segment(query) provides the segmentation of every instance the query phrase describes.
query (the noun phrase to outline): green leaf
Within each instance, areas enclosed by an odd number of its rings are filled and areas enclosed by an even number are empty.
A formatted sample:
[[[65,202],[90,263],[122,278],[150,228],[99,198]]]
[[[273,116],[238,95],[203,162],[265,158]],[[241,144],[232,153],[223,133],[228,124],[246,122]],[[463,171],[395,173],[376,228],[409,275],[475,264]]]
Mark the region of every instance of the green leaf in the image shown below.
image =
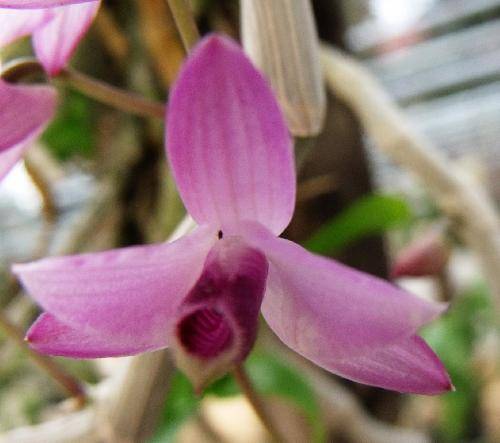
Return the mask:
[[[321,228],[306,242],[305,246],[313,252],[326,255],[339,253],[346,245],[369,235],[380,233],[392,228],[407,224],[412,218],[412,212],[408,204],[401,197],[385,195],[369,195],[358,200]]]
[[[94,107],[88,98],[74,91],[67,91],[62,98],[55,118],[42,135],[42,140],[59,160],[66,160],[75,155],[88,157],[92,154],[94,145],[94,126],[93,109]]]

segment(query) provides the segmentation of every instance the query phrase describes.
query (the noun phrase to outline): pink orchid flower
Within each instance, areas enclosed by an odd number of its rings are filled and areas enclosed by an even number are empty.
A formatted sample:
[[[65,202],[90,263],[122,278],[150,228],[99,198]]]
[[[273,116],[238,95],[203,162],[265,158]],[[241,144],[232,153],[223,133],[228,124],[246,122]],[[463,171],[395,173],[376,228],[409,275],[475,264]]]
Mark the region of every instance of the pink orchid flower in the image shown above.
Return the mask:
[[[54,115],[57,104],[57,95],[55,89],[49,86],[12,85],[0,79],[0,182],[22,156],[33,140],[37,138]]]
[[[57,75],[66,65],[77,45],[91,24],[100,5],[100,0],[82,2],[68,1],[6,1],[0,0],[0,47],[4,46],[21,37],[32,34],[33,47],[37,57],[49,75]]]
[[[311,254],[295,243],[278,237],[289,223],[293,213],[296,183],[291,139],[277,103],[267,83],[236,44],[223,37],[210,36],[200,43],[186,62],[170,95],[166,144],[171,166],[185,206],[199,226],[191,233],[171,243],[131,247],[98,253],[46,259],[13,267],[26,289],[45,311],[30,328],[26,337],[33,348],[43,353],[80,358],[123,356],[172,347],[178,364],[199,388],[246,358],[255,340],[260,309],[269,325],[285,344],[323,368],[355,381],[403,392],[437,394],[451,389],[451,382],[441,362],[424,341],[416,335],[420,327],[438,316],[445,307],[417,298],[384,281],[349,268],[332,260]]]

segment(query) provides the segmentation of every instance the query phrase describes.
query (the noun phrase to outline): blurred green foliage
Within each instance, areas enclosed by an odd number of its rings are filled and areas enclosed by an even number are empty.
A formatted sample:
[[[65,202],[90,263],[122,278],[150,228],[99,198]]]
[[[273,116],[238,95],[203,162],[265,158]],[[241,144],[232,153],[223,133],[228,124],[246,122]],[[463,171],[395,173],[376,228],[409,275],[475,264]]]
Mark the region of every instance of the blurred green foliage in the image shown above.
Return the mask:
[[[442,318],[425,329],[423,335],[442,360],[449,372],[457,391],[441,396],[443,410],[439,433],[439,441],[453,442],[462,441],[470,441],[477,422],[477,410],[479,390],[479,382],[471,365],[471,357],[473,353],[475,344],[485,331],[490,330],[494,324],[494,315],[487,289],[479,284],[462,295],[458,296],[449,312]]]
[[[94,110],[95,106],[88,98],[72,90],[68,90],[61,95],[57,114],[55,118],[44,132],[42,136],[42,140],[49,148],[56,158],[63,161],[69,159],[74,156],[90,157],[92,155],[95,141],[95,125]]]
[[[196,412],[199,404],[199,400],[194,393],[190,382],[181,372],[177,371],[172,378],[169,391],[158,429],[155,435],[150,441],[150,443],[168,443],[173,441],[176,433],[184,422]]]
[[[375,195],[366,196],[358,200],[320,228],[305,244],[308,249],[319,254],[330,255],[338,254],[348,244],[367,236],[380,233],[392,228],[399,227],[409,224],[413,217],[412,212],[407,202],[400,197],[387,195]]]
[[[260,394],[268,396],[277,396],[287,399],[300,408],[304,415],[309,421],[313,429],[315,441],[322,441],[324,430],[322,423],[318,418],[319,408],[312,390],[304,377],[288,366],[282,361],[271,354],[256,350],[250,356],[244,364],[254,385]],[[195,414],[199,407],[200,399],[196,397],[188,380],[182,373],[176,372],[172,382],[159,428],[151,443],[169,443],[173,440],[178,429],[186,420]],[[232,376],[228,375],[218,380],[205,390],[203,396],[229,397],[238,395],[240,391]]]

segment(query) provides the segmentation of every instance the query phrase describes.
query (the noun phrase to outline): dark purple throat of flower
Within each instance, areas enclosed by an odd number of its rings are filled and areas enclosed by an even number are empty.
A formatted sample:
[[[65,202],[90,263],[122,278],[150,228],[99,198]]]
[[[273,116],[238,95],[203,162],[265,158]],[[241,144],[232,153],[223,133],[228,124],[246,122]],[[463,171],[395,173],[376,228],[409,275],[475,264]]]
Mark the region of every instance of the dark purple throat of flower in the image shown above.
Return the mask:
[[[216,357],[227,349],[231,347],[234,339],[233,332],[230,326],[225,319],[223,314],[214,308],[200,308],[182,319],[178,326],[177,334],[182,345],[187,352],[196,356],[209,359]]]
[[[197,390],[202,389],[206,384],[229,371],[237,364],[245,359],[254,344],[257,333],[258,318],[266,284],[268,265],[266,258],[261,252],[249,247],[239,237],[223,237],[215,244],[208,255],[200,277],[183,302],[179,309],[175,324],[172,344],[178,365],[191,380]]]

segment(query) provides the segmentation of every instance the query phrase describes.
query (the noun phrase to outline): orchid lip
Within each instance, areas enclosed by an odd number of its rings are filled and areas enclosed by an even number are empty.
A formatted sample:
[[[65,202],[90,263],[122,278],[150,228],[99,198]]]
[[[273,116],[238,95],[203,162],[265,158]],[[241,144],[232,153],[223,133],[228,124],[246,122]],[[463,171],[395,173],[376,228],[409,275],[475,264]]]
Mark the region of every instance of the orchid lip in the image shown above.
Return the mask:
[[[171,344],[178,367],[184,371],[196,389],[200,389],[208,383],[225,374],[246,358],[256,339],[258,324],[258,317],[264,293],[268,270],[268,261],[261,252],[248,246],[240,237],[226,234],[219,231],[219,238],[208,253],[202,273],[180,306],[172,328]]]
[[[231,347],[234,341],[234,335],[230,326],[222,313],[215,308],[207,307],[202,307],[185,316],[179,323],[177,327],[177,333],[180,342],[186,351],[200,358],[214,358],[216,357]]]

